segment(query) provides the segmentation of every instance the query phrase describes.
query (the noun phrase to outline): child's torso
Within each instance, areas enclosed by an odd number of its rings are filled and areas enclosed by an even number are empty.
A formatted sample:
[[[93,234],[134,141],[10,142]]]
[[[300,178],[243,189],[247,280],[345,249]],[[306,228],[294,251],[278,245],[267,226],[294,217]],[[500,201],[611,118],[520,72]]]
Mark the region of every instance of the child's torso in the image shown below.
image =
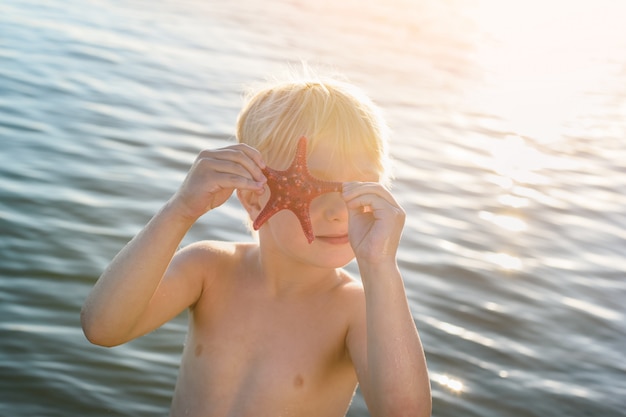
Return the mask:
[[[354,370],[345,348],[345,340],[349,319],[348,308],[342,304],[341,289],[304,298],[270,298],[244,284],[245,280],[226,276],[204,294],[191,312],[189,335],[187,339],[172,407],[172,416],[307,416],[341,416],[345,414],[357,382]]]

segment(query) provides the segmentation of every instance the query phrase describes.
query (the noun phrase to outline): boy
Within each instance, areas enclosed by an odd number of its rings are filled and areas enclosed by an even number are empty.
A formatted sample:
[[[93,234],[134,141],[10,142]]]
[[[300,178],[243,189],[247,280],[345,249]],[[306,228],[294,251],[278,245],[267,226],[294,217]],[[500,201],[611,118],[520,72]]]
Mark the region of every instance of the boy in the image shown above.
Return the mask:
[[[395,257],[406,215],[385,186],[387,127],[372,103],[352,87],[336,80],[294,80],[267,86],[251,97],[237,121],[237,144],[200,153],[178,191],[113,260],[86,300],[81,316],[84,333],[92,343],[111,347],[150,332],[189,307],[190,315],[189,330],[171,408],[171,416],[295,416],[328,417],[345,415],[358,382],[372,416],[430,416],[431,405],[430,386],[422,347],[409,308]],[[225,202],[234,191],[253,221],[271,198],[263,168],[286,169],[292,161],[299,137],[308,137],[306,161],[310,173],[318,179],[342,183],[342,191],[323,194],[311,201],[309,213],[314,240],[308,243],[297,216],[285,209],[270,217],[258,230],[258,243],[198,242],[176,251],[186,233],[200,216]],[[341,268],[356,257],[362,282],[353,279]]]

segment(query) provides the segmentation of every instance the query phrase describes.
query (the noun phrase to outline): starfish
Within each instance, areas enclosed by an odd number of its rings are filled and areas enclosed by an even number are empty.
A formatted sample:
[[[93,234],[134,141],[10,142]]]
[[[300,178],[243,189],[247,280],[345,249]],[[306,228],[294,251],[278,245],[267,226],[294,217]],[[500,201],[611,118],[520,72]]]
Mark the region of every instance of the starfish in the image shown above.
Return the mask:
[[[267,179],[267,183],[271,194],[267,203],[253,223],[254,230],[258,230],[270,217],[282,210],[287,209],[293,212],[297,217],[309,243],[313,242],[314,236],[309,211],[311,201],[322,194],[332,192],[341,192],[343,183],[321,180],[311,176],[306,163],[306,151],[307,139],[303,136],[299,140],[293,161],[287,170],[281,171],[267,167],[262,170]]]

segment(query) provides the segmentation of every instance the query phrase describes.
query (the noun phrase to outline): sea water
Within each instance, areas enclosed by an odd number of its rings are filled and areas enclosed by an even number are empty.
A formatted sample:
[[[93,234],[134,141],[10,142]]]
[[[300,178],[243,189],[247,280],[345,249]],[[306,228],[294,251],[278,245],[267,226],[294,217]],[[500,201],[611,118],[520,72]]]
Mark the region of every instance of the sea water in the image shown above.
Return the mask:
[[[243,88],[302,61],[339,72],[366,91],[383,108],[393,130],[391,149],[395,165],[394,194],[408,214],[399,257],[411,308],[425,348],[433,391],[434,416],[623,416],[626,403],[626,149],[626,7],[620,2],[527,2],[411,0],[330,1],[104,0],[3,0],[0,9],[0,416],[167,416],[186,331],[186,313],[146,336],[112,350],[88,344],[80,329],[79,314],[82,303],[106,264],[176,190],[198,151],[231,144]],[[185,244],[200,239],[250,240],[240,205],[234,199],[203,217],[185,239]],[[348,414],[353,417],[369,415],[359,393]]]

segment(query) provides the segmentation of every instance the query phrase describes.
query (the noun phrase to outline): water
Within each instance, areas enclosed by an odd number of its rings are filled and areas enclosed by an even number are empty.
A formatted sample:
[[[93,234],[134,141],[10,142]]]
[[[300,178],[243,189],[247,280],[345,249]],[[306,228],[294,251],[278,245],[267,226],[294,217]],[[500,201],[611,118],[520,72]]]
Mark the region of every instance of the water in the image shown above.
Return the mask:
[[[385,110],[394,131],[392,150],[396,163],[395,194],[409,214],[399,258],[413,312],[425,347],[433,385],[434,416],[623,416],[626,396],[626,213],[626,53],[625,6],[619,2],[526,2],[409,0],[320,2],[298,0],[258,1],[35,1],[3,0],[0,9],[0,416],[166,416],[186,330],[185,314],[145,337],[111,350],[90,345],[80,331],[78,310],[105,265],[174,191],[199,150],[229,144],[244,86],[302,60],[335,68],[365,89]],[[248,240],[242,210],[234,199],[202,219],[185,240],[210,239]],[[348,414],[353,417],[368,415],[359,395]]]

